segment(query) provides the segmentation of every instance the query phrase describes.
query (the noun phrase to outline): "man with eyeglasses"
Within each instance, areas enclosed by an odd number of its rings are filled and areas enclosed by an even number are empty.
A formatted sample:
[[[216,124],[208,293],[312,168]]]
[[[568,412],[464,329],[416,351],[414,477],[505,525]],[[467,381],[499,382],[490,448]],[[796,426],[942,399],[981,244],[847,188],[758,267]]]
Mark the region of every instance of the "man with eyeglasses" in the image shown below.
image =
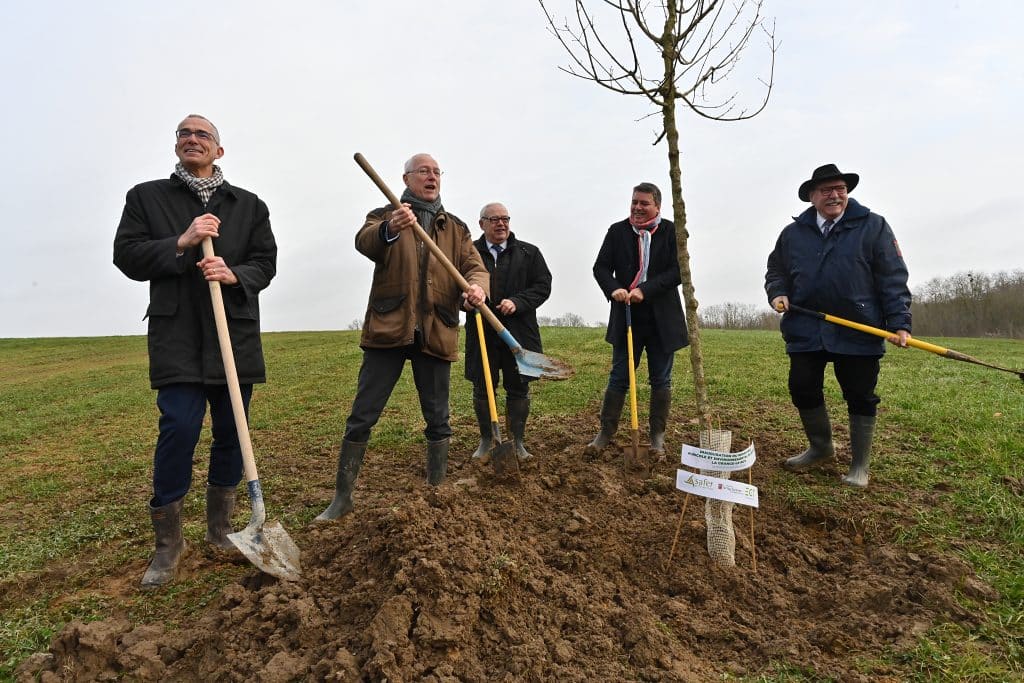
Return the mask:
[[[479,223],[483,233],[474,243],[490,275],[490,299],[488,304],[499,320],[526,350],[543,352],[536,311],[550,296],[552,277],[545,260],[537,246],[519,239],[511,232],[509,211],[502,203],[488,203],[481,209]],[[530,410],[529,385],[531,378],[520,375],[514,354],[489,326],[485,325],[485,340],[492,381],[496,387],[500,375],[505,389],[508,430],[512,435],[518,459],[522,461],[533,457],[524,447],[525,429]],[[494,446],[478,333],[474,318],[471,314],[467,319],[465,354],[465,377],[473,383],[473,402],[481,437],[479,446],[471,457],[480,459]]]
[[[848,196],[860,182],[858,173],[842,173],[833,163],[818,167],[797,189],[800,200],[813,204],[784,228],[768,260],[764,287],[773,310],[789,312],[791,304],[892,331],[890,342],[905,348],[911,331],[911,295],[907,285],[908,271],[893,232],[885,219]],[[842,482],[860,488],[868,486],[871,449],[879,400],[875,392],[885,341],[866,333],[829,323],[815,317],[794,312],[782,316],[781,328],[790,360],[789,390],[809,443],[808,450],[783,462],[786,470],[804,471],[834,458],[831,423],[823,392],[825,366],[831,361],[848,409],[852,466]]]
[[[206,487],[207,543],[218,549],[234,552],[228,535],[237,486],[242,478],[242,457],[218,341],[208,282],[220,282],[246,413],[254,384],[265,382],[265,368],[261,345],[258,296],[276,274],[277,248],[265,203],[252,193],[227,182],[216,162],[224,153],[217,128],[203,116],[190,113],[175,130],[177,164],[170,178],[138,184],[129,191],[114,241],[114,264],[130,279],[149,282],[148,336],[150,384],[157,392],[159,431],[154,455],[153,494],[148,506],[156,540],[156,551],[142,581],[142,588],[152,588],[172,581],[185,548],[180,517],[184,497],[190,488],[194,455],[208,403],[213,425]],[[201,245],[206,236],[213,239],[217,256],[203,257]]]
[[[675,351],[688,346],[689,340],[679,292],[681,281],[674,223],[660,215],[661,191],[655,184],[644,182],[633,188],[629,217],[609,227],[593,267],[593,274],[604,295],[611,303],[605,340],[612,345],[612,365],[599,416],[600,431],[584,450],[594,456],[610,444],[618,426],[629,385],[626,310],[630,306],[635,365],[639,365],[641,355],[646,351],[651,391],[649,413],[650,454],[664,457],[665,434],[672,396],[672,371]]]
[[[410,362],[425,424],[424,434],[427,442],[426,482],[435,487],[445,479],[451,432],[449,417],[450,366],[458,354],[459,309],[464,300],[474,307],[484,304],[488,289],[488,273],[472,243],[467,225],[443,207],[440,196],[442,171],[431,155],[418,153],[406,162],[402,178],[406,186],[399,208],[390,205],[371,211],[354,239],[357,250],[376,264],[360,339],[363,356],[356,393],[338,456],[335,498],[317,518],[320,522],[336,519],[353,510],[352,492],[366,452],[369,437],[402,372],[406,361]],[[456,282],[411,229],[417,221],[471,286],[464,293]]]

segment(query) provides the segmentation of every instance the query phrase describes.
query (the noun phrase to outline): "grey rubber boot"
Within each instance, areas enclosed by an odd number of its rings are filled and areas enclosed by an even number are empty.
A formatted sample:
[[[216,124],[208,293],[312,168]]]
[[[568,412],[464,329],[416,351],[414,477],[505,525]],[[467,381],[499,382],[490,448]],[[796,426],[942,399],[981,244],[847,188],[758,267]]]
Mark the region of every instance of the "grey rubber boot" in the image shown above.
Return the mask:
[[[427,480],[430,485],[436,486],[443,482],[446,475],[450,438],[438,441],[427,443]]]
[[[585,452],[589,454],[596,454],[609,445],[618,427],[626,395],[606,388],[600,414],[601,431],[585,448]]]
[[[227,538],[228,534],[233,532],[231,525],[231,518],[235,504],[237,487],[227,487],[208,485],[206,492],[206,504],[207,530],[205,541],[210,544],[223,550],[229,551],[235,548],[234,544]]]
[[[527,422],[530,410],[530,398],[523,399],[508,399],[507,403],[508,423],[508,430],[512,434],[517,456],[520,461],[530,460],[534,456],[526,450],[524,444],[525,427]]]
[[[850,415],[850,433],[852,460],[850,471],[842,480],[847,485],[864,488],[868,486],[871,449],[876,420],[875,416]]]
[[[339,453],[336,480],[336,489],[334,497],[330,505],[314,520],[321,522],[334,520],[350,512],[353,508],[352,492],[361,467],[368,442],[354,442],[343,439]]]
[[[671,387],[651,391],[649,417],[650,433],[650,454],[659,457],[663,457],[665,452],[665,434],[672,395]]]
[[[180,560],[185,551],[186,546],[182,533],[180,514],[183,503],[183,498],[157,508],[149,507],[150,514],[155,536],[155,552],[140,584],[143,589],[150,589],[165,585],[175,578]]]
[[[787,459],[783,465],[788,471],[802,471],[831,458],[834,457],[834,448],[832,440],[832,431],[827,407],[823,405],[816,408],[799,410],[800,417],[809,442],[809,448],[799,455]]]
[[[490,416],[489,407],[489,403],[487,399],[474,399],[473,401],[475,414],[478,422],[481,438],[479,446],[471,457],[474,459],[479,459],[486,455],[493,447],[493,433]]]

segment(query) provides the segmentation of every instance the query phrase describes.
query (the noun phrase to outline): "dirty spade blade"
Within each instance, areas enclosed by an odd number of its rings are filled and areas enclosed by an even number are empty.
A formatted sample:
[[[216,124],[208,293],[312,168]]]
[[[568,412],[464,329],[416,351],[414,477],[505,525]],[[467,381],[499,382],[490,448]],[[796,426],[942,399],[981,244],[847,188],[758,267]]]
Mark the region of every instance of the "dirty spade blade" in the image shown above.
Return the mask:
[[[525,376],[555,380],[562,380],[570,378],[574,373],[573,368],[564,362],[537,352],[527,350],[520,347],[513,350],[517,363],[517,367],[520,373]]]
[[[300,551],[285,529],[277,522],[272,522],[257,526],[250,525],[239,531],[227,535],[228,539],[257,567],[264,572],[286,581],[299,581],[301,572],[299,559]]]
[[[488,452],[496,477],[501,478],[518,478],[519,470],[519,464],[515,449],[514,442],[511,441],[503,443],[499,442]]]
[[[623,447],[624,459],[624,465],[627,472],[646,472],[650,470],[651,466],[649,449],[649,445],[639,443],[639,435],[637,431],[634,431],[631,445]]]

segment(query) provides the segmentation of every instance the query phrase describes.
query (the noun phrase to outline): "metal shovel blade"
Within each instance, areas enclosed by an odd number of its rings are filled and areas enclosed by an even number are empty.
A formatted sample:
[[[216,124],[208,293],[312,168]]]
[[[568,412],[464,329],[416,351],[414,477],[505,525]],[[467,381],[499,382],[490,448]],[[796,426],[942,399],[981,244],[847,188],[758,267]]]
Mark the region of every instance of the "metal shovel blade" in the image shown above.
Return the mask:
[[[648,472],[651,467],[651,460],[649,450],[649,445],[639,443],[639,432],[633,431],[633,441],[631,445],[623,447],[624,465],[627,472]]]
[[[286,581],[298,581],[301,575],[300,562],[300,551],[285,529],[277,522],[272,522],[257,526],[248,526],[241,530],[227,535],[228,539],[258,568],[266,573]]]
[[[496,477],[501,478],[517,478],[519,473],[519,463],[515,448],[514,442],[509,441],[503,443],[499,442],[488,452],[494,471]]]
[[[570,378],[574,373],[573,368],[564,362],[534,351],[529,351],[520,347],[514,351],[519,372],[525,376],[555,380],[562,380]]]

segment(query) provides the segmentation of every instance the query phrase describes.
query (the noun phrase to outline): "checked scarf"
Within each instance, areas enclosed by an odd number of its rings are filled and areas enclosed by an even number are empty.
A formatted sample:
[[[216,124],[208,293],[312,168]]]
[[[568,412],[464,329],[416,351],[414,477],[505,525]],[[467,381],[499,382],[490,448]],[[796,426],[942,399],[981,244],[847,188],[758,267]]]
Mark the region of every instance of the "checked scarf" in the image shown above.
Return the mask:
[[[220,167],[216,165],[213,166],[213,175],[210,177],[198,177],[194,175],[189,171],[180,162],[175,165],[175,174],[188,185],[188,187],[198,195],[202,201],[205,208],[215,190],[225,181]]]
[[[630,221],[633,231],[638,237],[638,244],[639,260],[637,273],[629,288],[631,290],[647,280],[647,275],[650,258],[651,239],[660,224],[661,218],[660,214],[650,222],[644,225],[639,225],[634,224]]]

